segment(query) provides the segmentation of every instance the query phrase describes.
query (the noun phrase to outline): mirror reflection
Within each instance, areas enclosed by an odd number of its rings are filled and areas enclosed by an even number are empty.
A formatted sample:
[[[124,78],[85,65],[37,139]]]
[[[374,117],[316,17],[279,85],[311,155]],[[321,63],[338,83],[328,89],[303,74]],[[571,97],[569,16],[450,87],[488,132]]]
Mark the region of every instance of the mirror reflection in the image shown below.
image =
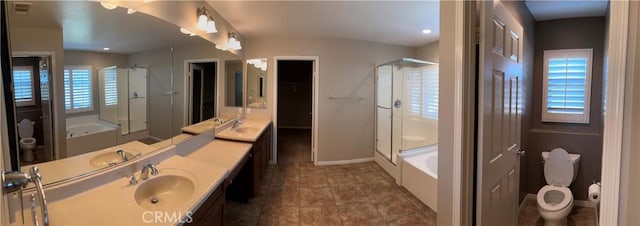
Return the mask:
[[[63,1],[41,1],[33,3],[28,14],[8,13],[11,42],[16,119],[15,126],[18,132],[20,166],[25,170],[33,164],[38,164],[45,184],[80,175],[136,158],[170,144],[174,125],[173,121],[171,99],[174,95],[172,83],[173,70],[172,47],[194,42],[211,44],[200,38],[180,33],[179,28],[173,24],[139,12],[130,15],[125,8],[105,9],[97,2]],[[149,114],[152,112],[162,112],[162,114]]]
[[[246,61],[247,75],[247,108],[266,108],[266,86],[267,64],[267,58],[261,58],[259,59],[249,59]]]
[[[243,107],[243,60],[226,60],[225,63],[225,100],[225,105],[232,107]]]

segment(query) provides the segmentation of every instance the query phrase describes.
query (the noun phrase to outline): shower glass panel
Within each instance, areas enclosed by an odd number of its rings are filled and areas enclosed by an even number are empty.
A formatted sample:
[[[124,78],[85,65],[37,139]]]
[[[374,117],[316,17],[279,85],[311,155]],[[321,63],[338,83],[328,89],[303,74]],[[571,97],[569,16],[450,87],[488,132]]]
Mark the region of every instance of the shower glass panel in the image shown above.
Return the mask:
[[[136,132],[147,130],[148,104],[147,96],[148,90],[147,68],[118,68],[113,66],[105,68],[99,70],[99,79],[100,119],[119,126],[121,131],[121,135],[125,135]]]
[[[400,60],[377,66],[376,75],[376,144],[377,152],[395,165],[397,160],[397,155],[403,151],[414,149],[437,143],[438,109],[438,64],[408,58],[404,58]]]

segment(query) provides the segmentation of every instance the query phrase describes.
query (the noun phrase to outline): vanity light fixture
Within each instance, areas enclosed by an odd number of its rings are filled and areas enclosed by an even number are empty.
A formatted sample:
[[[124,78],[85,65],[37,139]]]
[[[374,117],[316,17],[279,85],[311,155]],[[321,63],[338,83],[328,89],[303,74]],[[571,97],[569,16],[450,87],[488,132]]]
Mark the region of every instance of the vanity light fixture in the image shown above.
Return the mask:
[[[112,10],[118,7],[116,4],[106,2],[102,1],[101,0],[100,5],[103,7],[109,10]]]
[[[216,45],[216,48],[224,51],[231,50],[238,50],[242,49],[240,41],[238,41],[236,37],[234,32],[229,32],[228,35],[229,37],[228,42],[222,45]]]
[[[242,49],[240,41],[238,41],[236,37],[234,32],[229,32],[229,39],[227,43],[227,46],[232,50],[238,50]]]
[[[211,17],[207,14],[206,9],[205,7],[200,7],[202,8],[197,9],[197,28],[206,32],[207,33],[217,33],[215,22],[212,17]]]
[[[127,14],[132,14],[137,12],[137,11],[132,9],[128,9],[127,12]]]

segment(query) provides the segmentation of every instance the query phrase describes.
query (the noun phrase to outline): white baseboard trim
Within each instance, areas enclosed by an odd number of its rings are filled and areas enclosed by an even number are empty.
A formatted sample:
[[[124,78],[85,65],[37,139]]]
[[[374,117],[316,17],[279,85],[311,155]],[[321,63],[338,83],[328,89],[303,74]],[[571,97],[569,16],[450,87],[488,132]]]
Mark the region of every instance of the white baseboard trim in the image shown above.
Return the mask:
[[[359,163],[372,161],[375,159],[372,157],[367,157],[369,158],[365,158],[346,160],[328,161],[316,161],[315,165],[335,165],[346,164]]]
[[[597,205],[589,201],[583,200],[574,200],[574,206],[585,207],[595,208],[596,206]],[[526,200],[532,200],[535,202],[537,202],[537,195],[535,194],[527,194],[525,198],[521,204],[520,205],[520,209],[521,209]]]

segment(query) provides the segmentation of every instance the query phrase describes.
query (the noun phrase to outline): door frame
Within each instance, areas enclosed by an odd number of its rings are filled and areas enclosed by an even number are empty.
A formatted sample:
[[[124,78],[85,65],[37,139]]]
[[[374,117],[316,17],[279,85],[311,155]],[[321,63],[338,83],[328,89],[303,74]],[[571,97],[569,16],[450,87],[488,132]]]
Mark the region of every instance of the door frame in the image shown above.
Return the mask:
[[[52,134],[51,138],[52,140],[50,157],[51,157],[50,161],[59,159],[63,156],[59,147],[59,143],[63,138],[66,143],[66,133],[64,137],[62,137],[56,131],[61,125],[60,121],[62,120],[61,115],[57,114],[56,109],[56,103],[63,103],[65,100],[58,100],[57,97],[58,88],[55,83],[53,78],[57,76],[56,71],[57,67],[55,61],[56,63],[55,52],[53,51],[12,51],[11,57],[50,57],[49,63],[50,67],[49,83],[50,87],[50,97],[52,104],[50,104],[49,108],[50,114],[54,116],[52,118],[50,115],[49,119],[52,126]],[[64,124],[66,128],[66,121],[61,124]],[[18,149],[18,157],[19,155],[19,147]],[[65,154],[66,157],[66,150],[64,150]],[[64,118],[66,120],[66,114]]]
[[[606,89],[606,114],[604,114],[603,148],[602,159],[601,181],[602,187],[599,222],[599,225],[618,225],[620,188],[622,145],[624,112],[625,84],[627,57],[627,51],[629,15],[629,1],[611,1],[609,9],[608,36],[605,51],[606,60],[605,65],[608,64],[608,68],[605,72],[605,76],[609,76]]]
[[[318,112],[319,98],[319,56],[274,56],[273,63],[274,63],[273,70],[273,108],[273,150],[272,155],[273,163],[277,163],[278,150],[277,147],[277,131],[278,89],[278,61],[285,60],[292,60],[311,61],[313,62],[312,93],[312,127],[311,162],[317,165],[318,159],[318,129],[319,125],[318,122],[319,116]]]
[[[199,58],[197,59],[185,59],[183,69],[183,90],[184,94],[183,97],[183,121],[182,125],[185,126],[190,125],[190,118],[191,120],[189,105],[190,107],[191,86],[190,63],[216,63],[216,84],[218,78],[220,74],[220,64],[218,58]],[[214,114],[218,116],[219,106],[218,108],[220,93],[220,89],[216,88],[216,96],[215,101],[216,101]]]

